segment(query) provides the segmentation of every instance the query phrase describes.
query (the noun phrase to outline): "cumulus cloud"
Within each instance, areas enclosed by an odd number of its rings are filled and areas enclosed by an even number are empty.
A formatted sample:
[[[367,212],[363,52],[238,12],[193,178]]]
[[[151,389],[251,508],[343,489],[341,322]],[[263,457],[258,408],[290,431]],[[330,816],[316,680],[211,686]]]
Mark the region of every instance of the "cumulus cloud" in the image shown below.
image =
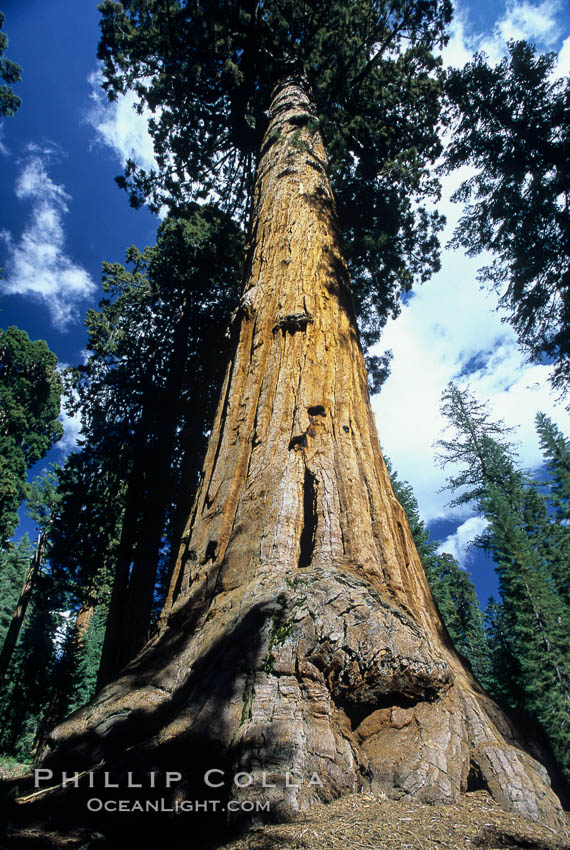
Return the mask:
[[[560,35],[561,31],[560,23],[557,19],[564,5],[558,0],[545,0],[537,5],[526,1],[521,3],[513,2],[507,3],[505,15],[498,20],[495,26],[495,33],[505,42],[512,40],[531,40],[548,47],[554,46]]]
[[[560,78],[570,75],[570,36],[563,41],[562,46],[558,54],[558,63],[554,73],[555,77]]]
[[[487,520],[481,517],[473,516],[468,519],[459,525],[455,533],[449,536],[440,543],[438,550],[452,555],[461,566],[465,567],[467,561],[471,550],[470,547],[473,542],[485,529],[488,525]]]
[[[120,95],[115,101],[109,102],[101,86],[102,76],[100,71],[94,71],[89,78],[91,104],[84,119],[95,129],[98,141],[112,149],[119,160],[124,165],[128,159],[132,159],[139,165],[148,170],[156,167],[152,140],[148,131],[148,122],[152,113],[146,109],[140,114],[135,110],[136,96],[134,92],[128,92],[124,95]]]
[[[19,200],[31,202],[32,211],[28,226],[17,241],[7,230],[1,234],[7,249],[5,278],[0,284],[4,294],[18,294],[44,302],[48,309],[53,323],[62,330],[77,318],[79,302],[95,293],[95,285],[89,273],[70,258],[65,251],[64,217],[69,212],[68,203],[70,199],[64,188],[51,180],[46,169],[47,151],[32,148],[16,183],[15,192]]]
[[[460,251],[443,250],[441,271],[426,285],[417,289],[397,320],[388,324],[380,347],[393,349],[392,373],[379,396],[373,399],[382,445],[400,476],[412,484],[425,522],[449,517],[463,523],[453,538],[465,536],[479,520],[467,506],[451,511],[447,506],[451,494],[442,490],[447,477],[458,470],[436,468],[434,444],[440,437],[446,423],[438,410],[442,391],[452,379],[464,388],[467,384],[481,401],[488,401],[493,417],[515,427],[521,465],[532,470],[543,463],[534,426],[535,413],[540,409],[567,431],[567,417],[562,405],[557,405],[549,384],[550,366],[528,365],[518,347],[515,334],[498,307],[498,294],[480,289],[476,270],[492,261],[489,255],[470,258]],[[445,66],[462,67],[477,50],[484,49],[494,63],[506,55],[507,39],[528,38],[549,49],[561,39],[559,20],[562,7],[560,0],[547,0],[535,4],[526,1],[508,2],[487,34],[475,31],[469,19],[468,7],[457,2],[450,40],[442,55]],[[444,179],[440,210],[448,217],[442,245],[450,238],[463,209],[449,200],[455,189],[475,172],[464,167]],[[557,76],[570,66],[570,37],[561,44]],[[454,551],[464,544],[457,538]]]
[[[460,6],[456,5],[453,18],[450,29],[450,37],[448,42],[441,52],[443,62],[446,67],[462,67],[473,58],[473,54],[477,48],[476,39],[469,33],[469,23],[466,11]]]
[[[511,40],[530,40],[542,49],[555,49],[562,35],[562,29],[560,18],[564,8],[562,0],[545,0],[537,4],[523,0],[506,3],[503,13],[488,32],[476,31],[469,20],[469,8],[461,3],[456,3],[454,17],[451,27],[451,35],[449,43],[441,53],[445,66],[461,67],[470,60],[475,52],[482,51],[486,53],[491,64],[497,64],[507,53],[507,42]],[[567,47],[565,42],[561,49],[561,64],[564,68],[570,59],[570,43]]]
[[[466,520],[472,512],[466,508],[449,511],[449,492],[440,492],[447,477],[457,471],[450,468],[443,470],[435,465],[433,444],[439,439],[446,423],[439,410],[441,394],[448,382],[454,380],[462,387],[468,385],[480,400],[488,401],[494,419],[503,418],[507,425],[518,427],[514,439],[518,441],[521,464],[531,470],[542,463],[533,417],[541,409],[563,429],[567,430],[567,416],[562,405],[557,405],[549,384],[550,366],[528,365],[518,348],[514,330],[502,320],[505,314],[497,310],[498,295],[481,289],[476,277],[478,268],[488,262],[488,257],[469,258],[461,251],[445,250],[442,257],[442,270],[425,286],[419,287],[398,318],[387,325],[381,344],[381,348],[391,348],[394,354],[391,375],[380,394],[372,400],[382,445],[398,474],[412,485],[425,521],[429,522],[442,517]],[[449,197],[466,172],[454,174],[444,180],[443,210],[449,218],[443,242],[448,237],[461,210],[458,205],[450,203]]]

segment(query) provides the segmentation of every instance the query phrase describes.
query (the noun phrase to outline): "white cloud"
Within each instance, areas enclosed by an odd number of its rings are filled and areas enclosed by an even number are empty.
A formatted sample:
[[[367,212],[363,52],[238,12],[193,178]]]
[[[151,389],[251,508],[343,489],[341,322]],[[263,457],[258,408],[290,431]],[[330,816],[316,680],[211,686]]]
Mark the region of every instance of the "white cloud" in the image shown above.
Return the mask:
[[[530,40],[549,47],[553,47],[560,35],[560,25],[557,18],[562,9],[562,3],[558,0],[545,0],[537,5],[525,1],[520,3],[513,2],[507,3],[506,14],[495,24],[495,33],[505,42],[512,40]]]
[[[554,49],[562,34],[560,19],[563,8],[562,0],[545,0],[537,4],[522,0],[522,2],[507,2],[503,13],[488,32],[476,32],[470,23],[468,5],[456,3],[451,29],[451,39],[442,52],[445,66],[461,67],[470,60],[475,52],[482,51],[486,53],[491,64],[496,64],[507,55],[507,41],[512,40],[521,40],[525,39],[537,44],[539,48]],[[563,67],[570,63],[570,47],[568,38],[560,50]]]
[[[438,551],[451,554],[460,565],[465,568],[470,552],[470,545],[485,529],[488,525],[487,520],[481,517],[473,516],[466,520],[459,526],[454,534],[449,536],[438,545]]]
[[[8,156],[10,152],[4,143],[5,127],[4,123],[0,123],[0,155]]]
[[[558,63],[553,75],[558,78],[564,77],[570,75],[570,36],[564,40],[561,48],[558,54]]]
[[[61,452],[64,457],[76,449],[82,426],[81,415],[78,413],[72,416],[64,409],[62,409],[59,418],[63,425],[64,429],[64,436],[56,443],[55,448]]]
[[[95,284],[87,271],[73,261],[65,252],[64,216],[69,212],[68,204],[70,197],[61,186],[51,180],[46,169],[44,151],[38,153],[34,148],[17,180],[15,191],[18,198],[23,201],[29,201],[33,204],[30,222],[17,242],[7,230],[0,234],[6,243],[7,253],[5,279],[0,285],[4,294],[18,294],[43,301],[48,308],[52,321],[61,330],[77,318],[79,301],[92,295],[95,290]]]
[[[388,323],[380,348],[391,348],[394,354],[391,376],[373,402],[382,446],[400,477],[410,482],[418,500],[423,519],[427,522],[443,517],[467,518],[471,512],[467,509],[450,511],[446,506],[451,497],[448,492],[439,492],[453,469],[442,470],[435,465],[433,443],[439,439],[446,423],[439,411],[441,393],[450,380],[455,380],[462,386],[468,384],[478,397],[489,402],[494,419],[503,418],[508,426],[519,426],[514,439],[519,441],[521,463],[526,468],[534,468],[542,463],[533,417],[541,409],[563,429],[567,431],[567,416],[562,406],[556,404],[549,385],[550,366],[528,366],[518,349],[514,330],[500,320],[504,314],[496,311],[498,295],[481,290],[476,278],[478,267],[488,262],[484,255],[473,260],[462,252],[445,250],[442,259],[442,270],[429,283],[416,289],[416,293],[397,320]],[[444,180],[444,200],[440,208],[449,216],[447,235],[460,212],[460,206],[449,204],[449,196],[463,175],[457,173]]]
[[[91,106],[86,115],[86,121],[95,129],[98,141],[111,148],[123,165],[130,159],[134,160],[138,165],[148,170],[156,167],[152,140],[148,131],[148,122],[153,113],[146,109],[140,114],[135,110],[136,96],[134,92],[128,92],[124,95],[120,95],[115,101],[109,102],[101,86],[102,76],[99,70],[89,76]]]
[[[476,49],[476,42],[469,36],[468,31],[469,26],[467,16],[464,10],[460,7],[456,6],[453,19],[450,28],[450,38],[448,43],[443,49],[441,53],[444,66],[458,68],[462,67],[471,60]]]
[[[389,322],[380,347],[393,349],[392,372],[380,395],[373,399],[382,445],[400,476],[412,484],[425,522],[444,517],[464,520],[464,526],[475,520],[468,508],[450,510],[446,505],[452,495],[441,490],[454,470],[435,467],[433,443],[439,439],[445,423],[439,411],[441,393],[451,379],[469,387],[481,400],[489,402],[493,417],[518,428],[513,438],[519,442],[520,462],[524,468],[533,469],[543,463],[533,422],[536,412],[541,409],[566,432],[567,416],[562,405],[557,405],[549,384],[550,366],[528,366],[518,348],[515,334],[509,324],[501,321],[505,314],[497,311],[498,297],[495,293],[480,290],[476,269],[489,263],[491,257],[468,258],[464,253],[445,250],[442,256],[442,271],[424,286],[419,288],[396,322]],[[492,61],[499,61],[506,53],[506,39],[528,38],[550,48],[560,39],[559,16],[563,5],[556,0],[533,4],[525,1],[510,2],[487,33],[476,32],[471,25],[467,5],[456,4],[450,41],[442,54],[445,66],[461,67],[477,50],[485,49]],[[449,239],[462,212],[460,204],[451,204],[450,197],[459,184],[473,174],[465,167],[445,178],[440,209],[448,217],[442,243]],[[566,38],[560,49],[557,76],[570,69],[570,38]]]

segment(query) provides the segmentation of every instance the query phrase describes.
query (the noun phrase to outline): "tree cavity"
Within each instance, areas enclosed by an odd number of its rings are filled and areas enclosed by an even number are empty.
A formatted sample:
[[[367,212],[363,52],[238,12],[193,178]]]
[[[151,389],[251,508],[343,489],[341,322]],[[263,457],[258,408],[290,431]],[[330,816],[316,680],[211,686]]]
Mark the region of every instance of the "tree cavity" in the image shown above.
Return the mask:
[[[298,565],[299,568],[306,568],[311,565],[315,545],[317,525],[317,506],[316,477],[306,465],[305,470],[303,488],[303,525],[300,538],[300,551]]]

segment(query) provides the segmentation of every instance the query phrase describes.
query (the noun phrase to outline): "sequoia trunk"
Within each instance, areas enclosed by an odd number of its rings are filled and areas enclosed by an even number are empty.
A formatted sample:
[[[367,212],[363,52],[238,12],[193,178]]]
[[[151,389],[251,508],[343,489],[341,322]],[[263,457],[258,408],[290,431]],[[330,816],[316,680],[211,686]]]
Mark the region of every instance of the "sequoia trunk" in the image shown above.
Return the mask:
[[[276,90],[258,168],[247,285],[231,330],[236,339],[206,457],[202,481],[181,545],[158,635],[94,701],[55,730],[45,766],[60,769],[134,770],[139,765],[180,771],[183,777],[169,793],[173,801],[194,796],[205,769],[220,769],[221,797],[270,800],[272,817],[289,818],[317,797],[326,800],[365,787],[396,797],[408,794],[428,802],[453,801],[475,775],[505,807],[557,824],[561,811],[544,769],[519,746],[516,732],[455,655],[433,600],[402,509],[394,497],[377,438],[351,298],[349,278],[342,255],[325,153],[309,99],[300,81],[287,78]],[[241,770],[252,779],[246,788],[232,787],[232,776]],[[201,793],[211,799],[214,789],[201,785]]]

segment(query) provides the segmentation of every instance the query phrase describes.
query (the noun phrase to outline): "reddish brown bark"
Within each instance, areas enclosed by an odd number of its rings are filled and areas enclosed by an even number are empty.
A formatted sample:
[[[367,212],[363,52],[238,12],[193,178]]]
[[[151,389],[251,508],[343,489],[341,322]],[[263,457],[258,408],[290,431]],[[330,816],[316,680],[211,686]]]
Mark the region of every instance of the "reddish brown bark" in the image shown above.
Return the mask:
[[[393,494],[378,443],[352,305],[347,267],[342,257],[323,143],[314,128],[311,104],[300,82],[289,78],[276,90],[257,175],[249,278],[235,323],[236,351],[228,369],[204,467],[202,484],[183,537],[159,633],[117,679],[53,733],[47,765],[88,768],[98,762],[124,771],[133,759],[184,773],[171,798],[196,794],[196,773],[221,765],[228,775],[243,770],[255,778],[252,787],[230,789],[234,797],[270,799],[273,817],[290,818],[317,796],[326,800],[363,787],[431,802],[455,800],[474,774],[504,806],[557,824],[561,813],[543,768],[522,749],[515,730],[455,655],[434,603],[402,509]],[[299,787],[287,787],[287,773]]]

